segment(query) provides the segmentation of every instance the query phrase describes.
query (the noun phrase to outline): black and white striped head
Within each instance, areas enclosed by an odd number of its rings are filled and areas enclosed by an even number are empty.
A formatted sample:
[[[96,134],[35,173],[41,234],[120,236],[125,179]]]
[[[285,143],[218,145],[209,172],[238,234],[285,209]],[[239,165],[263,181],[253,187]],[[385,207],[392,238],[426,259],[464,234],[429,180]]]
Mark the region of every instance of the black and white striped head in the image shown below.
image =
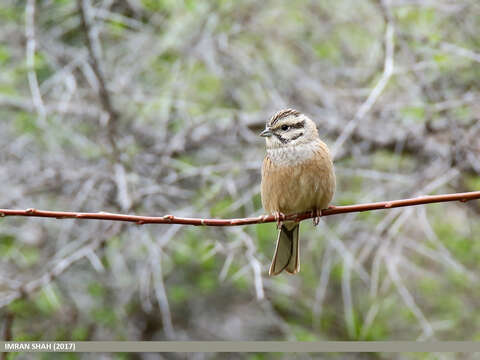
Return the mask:
[[[280,111],[273,115],[269,121],[267,122],[265,130],[260,133],[261,136],[266,138],[266,144],[268,149],[307,144],[317,139],[318,139],[318,132],[315,123],[309,118],[300,112],[293,109],[286,109]]]

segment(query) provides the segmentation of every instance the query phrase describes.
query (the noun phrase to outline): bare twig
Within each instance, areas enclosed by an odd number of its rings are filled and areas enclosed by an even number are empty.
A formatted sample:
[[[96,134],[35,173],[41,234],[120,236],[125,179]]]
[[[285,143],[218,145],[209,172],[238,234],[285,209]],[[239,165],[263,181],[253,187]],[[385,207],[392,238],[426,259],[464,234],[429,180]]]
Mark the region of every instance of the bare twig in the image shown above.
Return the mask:
[[[351,135],[359,123],[374,105],[389,81],[394,72],[394,24],[389,14],[387,5],[382,3],[382,11],[386,21],[386,25],[384,37],[385,51],[384,66],[382,74],[375,86],[371,91],[368,97],[359,108],[355,114],[354,118],[350,120],[344,128],[342,132],[335,142],[332,147],[332,152],[333,156],[337,155],[338,151]]]
[[[480,54],[473,51],[469,49],[455,45],[450,43],[445,42],[441,44],[441,49],[452,54],[470,59],[476,62],[480,62]]]
[[[35,31],[35,0],[28,0],[25,12],[25,33],[27,41],[26,48],[26,57],[28,72],[28,81],[33,103],[38,116],[39,125],[45,126],[46,110],[41,95],[35,68],[35,50],[36,46]]]
[[[105,77],[102,70],[99,57],[100,55],[98,50],[99,46],[95,41],[95,37],[93,36],[89,13],[90,9],[90,4],[88,0],[77,0],[77,4],[81,20],[81,24],[83,31],[85,34],[85,40],[89,55],[90,62],[97,81],[99,88],[98,90],[101,103],[104,110],[108,116],[108,139],[114,153],[117,154],[117,148],[115,140],[115,124],[119,117],[112,104],[111,98],[106,85]]]
[[[120,214],[104,212],[92,213],[39,210],[32,208],[24,210],[0,209],[0,217],[14,216],[37,217],[64,219],[68,218],[75,219],[104,220],[114,221],[133,222],[139,225],[148,224],[176,224],[202,226],[236,226],[275,222],[279,220],[275,215],[262,215],[257,217],[229,219],[210,219],[177,217],[172,215],[168,215],[157,217]],[[327,216],[339,214],[377,210],[419,205],[433,203],[457,201],[465,202],[476,199],[480,199],[480,191],[471,192],[424,196],[413,198],[396,200],[343,206],[333,206],[322,211],[322,216]],[[314,217],[315,213],[309,212],[280,216],[280,220],[300,221]]]
[[[14,319],[14,313],[13,313],[9,311],[5,314],[5,318],[3,328],[2,340],[5,341],[11,341],[13,337],[12,332],[13,323]],[[0,357],[0,360],[6,360],[7,358],[8,353],[7,352],[3,352]]]
[[[76,251],[70,255],[58,261],[46,272],[39,277],[24,284],[19,287],[0,300],[0,308],[5,306],[18,299],[26,297],[51,283],[53,280],[57,278],[79,260],[89,256],[101,246],[113,234],[120,230],[122,226],[112,226],[104,235],[103,237],[99,238]]]
[[[328,284],[330,279],[330,275],[333,265],[333,248],[329,242],[327,242],[326,248],[323,254],[321,274],[319,279],[317,288],[315,292],[315,299],[313,307],[313,312],[315,316],[313,318],[314,322],[318,323],[323,310],[323,305],[325,298]]]
[[[12,329],[14,318],[14,313],[13,313],[9,311],[5,314],[5,318],[4,322],[2,339],[5,341],[11,341],[13,337],[12,333]]]
[[[176,336],[172,321],[170,306],[168,301],[166,288],[163,277],[162,258],[161,250],[156,247],[150,239],[149,249],[151,250],[150,262],[154,290],[164,326],[165,335],[169,339],[175,339]]]
[[[390,276],[394,283],[400,295],[403,299],[406,305],[417,319],[422,326],[423,332],[421,339],[430,338],[435,333],[431,325],[428,321],[423,313],[415,302],[413,297],[406,287],[399,274],[397,270],[397,265],[400,258],[396,257],[392,261],[388,262],[386,267]]]
[[[356,337],[356,329],[353,305],[351,283],[351,260],[345,260],[343,263],[342,279],[341,283],[342,291],[343,304],[345,316],[346,325],[348,333],[351,339]]]

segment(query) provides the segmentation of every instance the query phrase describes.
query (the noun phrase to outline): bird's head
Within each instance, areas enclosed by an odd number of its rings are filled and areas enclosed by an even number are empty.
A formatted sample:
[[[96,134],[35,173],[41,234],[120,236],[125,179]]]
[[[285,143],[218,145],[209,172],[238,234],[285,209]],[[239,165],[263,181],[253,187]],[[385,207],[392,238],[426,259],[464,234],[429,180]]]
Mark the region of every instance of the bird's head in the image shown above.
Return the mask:
[[[318,132],[315,123],[309,118],[300,112],[293,109],[287,109],[279,111],[275,114],[267,121],[265,130],[260,133],[260,136],[265,137],[267,149],[278,148],[306,144],[318,139]]]

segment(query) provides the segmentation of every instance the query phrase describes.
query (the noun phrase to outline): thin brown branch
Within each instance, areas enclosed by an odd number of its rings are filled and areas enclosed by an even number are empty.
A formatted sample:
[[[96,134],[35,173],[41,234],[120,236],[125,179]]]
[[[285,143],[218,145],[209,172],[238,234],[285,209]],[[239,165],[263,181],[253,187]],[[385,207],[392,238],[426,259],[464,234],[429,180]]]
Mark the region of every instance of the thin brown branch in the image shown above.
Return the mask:
[[[313,212],[308,212],[277,217],[273,215],[263,215],[256,217],[247,218],[227,219],[184,218],[171,215],[159,216],[161,217],[131,215],[102,212],[95,213],[73,212],[39,210],[32,208],[24,210],[0,209],[0,217],[14,216],[37,217],[64,219],[68,218],[73,219],[107,220],[112,221],[132,222],[139,225],[146,224],[176,224],[202,226],[237,226],[264,223],[274,222],[278,220],[286,220],[301,221],[315,216]],[[396,200],[343,206],[332,206],[322,211],[322,216],[327,216],[348,213],[387,209],[433,203],[457,201],[465,202],[471,200],[480,199],[480,191],[471,192],[424,196],[413,198]]]

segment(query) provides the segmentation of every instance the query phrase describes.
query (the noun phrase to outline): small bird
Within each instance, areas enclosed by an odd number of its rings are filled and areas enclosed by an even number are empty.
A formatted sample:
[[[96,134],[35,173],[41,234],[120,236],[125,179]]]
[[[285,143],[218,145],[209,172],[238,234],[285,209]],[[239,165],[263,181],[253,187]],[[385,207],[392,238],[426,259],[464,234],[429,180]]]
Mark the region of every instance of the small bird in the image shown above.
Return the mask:
[[[266,129],[259,134],[266,139],[266,155],[264,159],[262,169],[261,196],[264,209],[270,214],[274,214],[277,218],[278,235],[275,251],[269,271],[269,275],[276,275],[285,270],[292,274],[298,273],[300,269],[299,252],[299,222],[291,221],[282,222],[281,218],[286,215],[311,211],[315,214],[314,224],[318,224],[322,209],[327,208],[333,196],[336,185],[336,180],[332,160],[327,145],[320,140],[315,123],[305,115],[293,109],[285,109],[274,114],[266,124]]]

